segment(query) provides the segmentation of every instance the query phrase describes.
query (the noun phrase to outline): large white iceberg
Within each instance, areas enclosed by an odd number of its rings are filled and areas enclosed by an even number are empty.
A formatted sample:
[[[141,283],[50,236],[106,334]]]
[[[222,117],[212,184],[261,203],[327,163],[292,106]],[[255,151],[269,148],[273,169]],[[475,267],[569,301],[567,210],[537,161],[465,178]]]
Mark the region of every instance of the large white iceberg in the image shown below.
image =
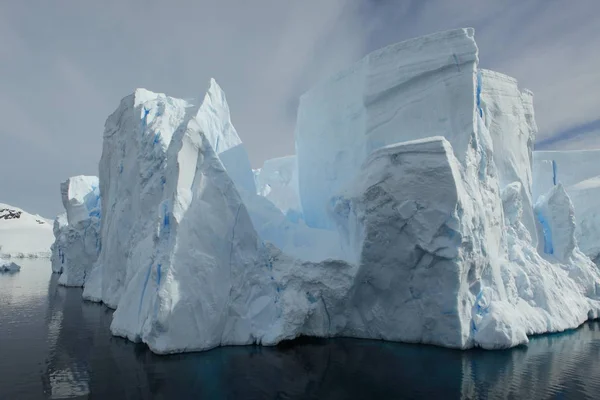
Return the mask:
[[[67,286],[83,286],[87,276],[95,262],[101,249],[100,225],[101,211],[99,185],[98,178],[94,176],[81,176],[70,177],[61,184],[62,201],[66,211],[55,219],[54,226],[55,241],[52,247],[52,271],[61,274],[58,283]]]
[[[0,259],[5,258],[47,258],[51,256],[51,252],[50,248],[53,241],[53,235],[52,222],[40,216],[31,214],[19,208],[6,204],[0,203]]]
[[[600,314],[600,272],[579,248],[576,238],[576,208],[562,185],[553,183],[538,197],[533,189],[532,148],[536,132],[531,93],[520,89],[514,79],[479,68],[473,29],[459,29],[412,40],[381,49],[307,93],[301,98],[296,133],[296,156],[269,160],[260,170],[252,171],[245,149],[232,124],[225,96],[214,80],[200,105],[140,89],[126,98],[106,122],[99,178],[102,196],[101,247],[98,259],[85,280],[84,297],[116,308],[111,329],[114,334],[147,343],[157,353],[205,350],[220,345],[260,343],[268,345],[303,335],[360,337],[435,344],[455,348],[504,348],[528,342],[528,335],[570,329]],[[58,232],[65,223],[57,220]]]

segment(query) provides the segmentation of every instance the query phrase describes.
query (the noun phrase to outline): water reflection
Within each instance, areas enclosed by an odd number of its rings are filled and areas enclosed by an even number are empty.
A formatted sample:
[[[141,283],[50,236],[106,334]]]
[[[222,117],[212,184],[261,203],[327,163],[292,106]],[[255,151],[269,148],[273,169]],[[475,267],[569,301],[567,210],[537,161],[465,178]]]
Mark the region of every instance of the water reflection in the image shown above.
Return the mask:
[[[146,398],[169,399],[203,398],[260,399],[439,398],[597,398],[600,391],[600,322],[589,323],[573,333],[537,337],[526,347],[500,352],[473,351],[463,352],[433,347],[351,339],[320,340],[308,339],[272,348],[258,347],[234,347],[217,349],[210,352],[163,357],[154,355],[144,346],[113,337],[108,333],[113,312],[100,305],[81,302],[81,289],[68,289],[57,286],[54,276],[47,285],[46,298],[31,315],[40,317],[42,328],[37,336],[20,330],[31,328],[29,324],[21,322],[11,331],[31,341],[42,341],[44,346],[34,343],[19,347],[19,352],[7,351],[13,358],[30,361],[8,365],[5,358],[0,356],[0,370],[17,369],[13,376],[21,379],[16,387],[0,373],[0,398],[90,398],[131,399]],[[0,324],[0,341],[7,328]]]

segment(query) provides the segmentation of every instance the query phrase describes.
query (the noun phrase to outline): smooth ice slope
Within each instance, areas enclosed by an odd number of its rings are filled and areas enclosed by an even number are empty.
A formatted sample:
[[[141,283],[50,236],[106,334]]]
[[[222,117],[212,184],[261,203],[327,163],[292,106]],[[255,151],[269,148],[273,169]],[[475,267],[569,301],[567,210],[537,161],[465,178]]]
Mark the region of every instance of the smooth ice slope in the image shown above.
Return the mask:
[[[271,201],[284,214],[290,218],[296,220],[301,218],[301,207],[298,189],[298,183],[297,164],[295,156],[288,156],[266,160],[261,169],[255,171],[255,180],[257,187],[257,193]]]
[[[600,157],[600,150],[584,150],[580,151],[534,151],[534,196],[539,196],[553,187],[555,183],[562,183],[573,203],[575,210],[575,216],[577,223],[575,233],[580,249],[593,260],[600,264],[600,165],[597,161]]]
[[[19,208],[0,203],[0,258],[24,258],[51,257],[51,252],[50,248],[53,241],[53,231],[51,222],[38,215],[32,215]]]
[[[98,177],[92,176],[74,176],[61,183],[61,194],[66,213],[57,217],[54,223],[55,242],[52,246],[52,271],[62,274],[57,283],[67,286],[83,286],[87,276],[95,262],[101,249],[100,227],[101,209]]]
[[[283,174],[284,178],[277,183],[282,188],[270,198],[258,195],[255,185],[255,173],[251,170],[247,154],[232,124],[224,93],[215,81],[211,80],[208,91],[194,119],[198,125],[234,183],[247,209],[255,229],[261,239],[274,244],[287,254],[308,261],[320,261],[330,258],[347,260],[340,246],[337,233],[318,229],[310,229],[301,220],[299,211],[284,210],[276,205],[293,199],[297,179],[294,175],[295,163],[292,157],[266,161],[262,172],[267,179],[276,179]],[[289,183],[284,182],[289,178]]]
[[[304,216],[309,227],[332,228],[334,223],[327,217],[326,209],[335,193],[359,173],[362,164],[374,149],[402,141],[443,135],[451,144],[459,160],[463,162],[471,136],[464,134],[464,130],[473,127],[475,120],[474,109],[475,101],[477,50],[472,29],[459,29],[426,36],[392,45],[372,53],[350,68],[338,74],[328,81],[301,96],[296,129],[296,148],[298,160],[299,188]]]
[[[214,79],[211,79],[209,88],[199,109],[196,118],[200,130],[205,133],[207,139],[211,145],[239,190],[245,190],[252,194],[256,192],[254,178],[247,153],[231,121],[229,109],[224,92]]]

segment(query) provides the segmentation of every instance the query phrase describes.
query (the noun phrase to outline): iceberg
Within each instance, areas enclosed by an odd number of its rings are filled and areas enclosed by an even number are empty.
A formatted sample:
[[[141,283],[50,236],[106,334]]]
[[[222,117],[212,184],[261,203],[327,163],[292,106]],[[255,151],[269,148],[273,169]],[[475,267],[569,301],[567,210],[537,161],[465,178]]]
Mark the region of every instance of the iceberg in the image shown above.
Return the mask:
[[[19,208],[6,204],[0,203],[0,259],[13,258],[47,258],[51,257],[51,252],[50,248],[53,241],[53,235],[52,222],[40,216],[31,214]]]
[[[600,156],[600,150],[582,150],[580,151],[535,151],[533,155],[535,176],[533,188],[534,197],[539,197],[548,191],[557,184],[561,183],[573,202],[577,222],[575,232],[575,236],[579,247],[584,253],[598,264],[600,264],[600,213],[598,209],[600,194],[600,168],[597,161]]]
[[[17,264],[13,262],[5,261],[0,260],[0,273],[15,273],[19,271],[20,271],[21,267]]]
[[[106,122],[99,174],[101,205],[99,255],[84,277],[84,298],[116,308],[110,332],[146,345],[159,354],[206,350],[220,345],[273,344],[300,336],[369,338],[431,344],[461,349],[476,347],[499,349],[527,343],[530,335],[573,328],[600,315],[600,270],[579,247],[577,217],[579,210],[571,195],[571,185],[594,186],[582,176],[575,182],[556,179],[556,162],[550,164],[552,185],[537,187],[549,170],[533,165],[536,128],[531,92],[520,88],[513,78],[480,68],[473,29],[458,29],[411,40],[380,49],[306,93],[300,101],[296,131],[296,155],[268,160],[259,170],[252,170],[246,151],[232,123],[225,94],[213,79],[200,105],[142,89],[125,98]],[[56,219],[54,231],[60,233],[91,216],[70,201],[67,214]]]
[[[101,249],[100,225],[101,213],[100,195],[98,178],[94,176],[74,176],[61,183],[62,201],[66,211],[55,219],[53,232],[55,236],[55,241],[51,247],[52,253],[51,259],[53,272],[61,274],[58,283],[65,286],[82,287],[95,262]]]

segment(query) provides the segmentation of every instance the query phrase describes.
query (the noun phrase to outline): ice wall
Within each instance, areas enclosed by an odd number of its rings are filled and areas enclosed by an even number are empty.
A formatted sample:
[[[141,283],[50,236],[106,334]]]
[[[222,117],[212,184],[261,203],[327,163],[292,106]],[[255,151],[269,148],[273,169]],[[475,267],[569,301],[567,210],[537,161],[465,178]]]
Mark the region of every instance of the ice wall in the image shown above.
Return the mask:
[[[533,181],[532,170],[532,153],[537,127],[534,117],[533,102],[533,94],[529,91],[520,89],[516,80],[503,74],[487,70],[480,70],[478,78],[479,86],[478,96],[480,110],[493,141],[493,148],[494,160],[497,168],[499,183],[502,188],[514,182],[519,182],[523,191],[523,222],[529,231],[535,245],[537,238],[533,208],[534,200],[532,190]]]
[[[158,211],[152,221],[155,227],[149,245],[147,262],[137,270],[128,283],[115,314],[111,329],[114,334],[147,343],[153,351],[163,353],[208,349],[223,344],[249,344],[259,341],[275,315],[275,285],[271,278],[267,256],[234,183],[224,168],[200,122],[201,114],[187,122],[185,128],[178,130],[170,144],[167,159],[166,183]],[[221,135],[214,135],[215,143]]]
[[[471,197],[480,198],[476,170],[472,186],[463,182],[463,168],[456,158],[449,142],[441,136],[387,146],[372,153],[363,166],[363,171],[338,201],[338,208],[344,204],[354,226],[360,226],[360,261],[350,302],[356,309],[353,313],[349,332],[354,336],[423,343],[430,343],[465,349],[474,345],[471,329],[471,305],[482,288],[482,276],[486,271],[497,267],[485,252],[489,249],[483,222],[483,203],[475,203]]]
[[[94,176],[74,176],[61,183],[61,194],[66,213],[57,217],[54,224],[55,241],[52,247],[52,271],[62,274],[57,283],[67,286],[83,286],[87,276],[95,262],[101,249],[100,225],[101,215],[100,195],[98,178]]]
[[[304,216],[308,226],[332,229],[333,223],[327,216],[327,209],[333,196],[358,173],[362,164],[373,150],[400,141],[444,135],[452,145],[458,159],[463,161],[470,141],[470,134],[464,134],[464,129],[472,129],[476,120],[473,111],[475,105],[477,49],[471,29],[460,29],[427,36],[392,45],[370,54],[353,66],[301,96],[298,112],[296,132],[296,146],[299,176],[299,188]]]
[[[102,302],[116,309],[125,286],[142,265],[148,265],[148,246],[152,245],[150,232],[154,229],[153,221],[162,198],[165,184],[166,154],[168,146],[174,133],[189,117],[191,105],[183,100],[173,98],[138,88],[135,93],[123,99],[119,107],[107,120],[105,126],[102,155],[99,166],[99,176],[103,215],[101,227],[102,248],[97,261],[86,283],[83,294],[85,299]]]

